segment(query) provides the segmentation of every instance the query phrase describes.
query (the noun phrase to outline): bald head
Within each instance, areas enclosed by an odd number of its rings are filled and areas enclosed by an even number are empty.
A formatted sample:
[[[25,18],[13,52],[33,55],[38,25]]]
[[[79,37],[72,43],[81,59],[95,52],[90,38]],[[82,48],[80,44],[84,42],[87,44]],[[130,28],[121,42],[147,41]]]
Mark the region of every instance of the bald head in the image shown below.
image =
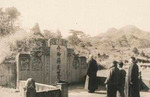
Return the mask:
[[[94,58],[93,54],[90,54],[89,57],[90,60]]]

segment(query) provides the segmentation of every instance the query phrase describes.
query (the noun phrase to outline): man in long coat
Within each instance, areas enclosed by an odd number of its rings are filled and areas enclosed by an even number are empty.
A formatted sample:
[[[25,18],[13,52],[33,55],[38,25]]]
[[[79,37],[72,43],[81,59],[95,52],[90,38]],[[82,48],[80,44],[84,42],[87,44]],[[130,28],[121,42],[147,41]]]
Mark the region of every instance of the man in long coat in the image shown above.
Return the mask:
[[[119,97],[125,97],[125,93],[124,90],[125,86],[126,72],[123,68],[124,63],[122,62],[120,62],[119,65],[120,74],[119,81],[118,92],[119,90]]]
[[[110,68],[110,72],[105,82],[105,83],[107,87],[107,97],[116,97],[118,87],[119,81],[119,76],[120,72],[118,68],[117,67],[117,61],[113,61],[113,66]]]
[[[131,63],[129,67],[127,80],[127,84],[126,89],[127,87],[126,92],[126,97],[140,97],[139,88],[139,78],[138,80],[139,73],[139,69],[136,63],[136,61],[135,57],[131,57],[130,61]]]
[[[90,55],[90,60],[88,64],[89,66],[87,73],[88,77],[89,75],[89,80],[88,87],[89,93],[93,93],[98,87],[97,80],[96,74],[97,75],[98,68],[96,60],[94,60],[93,55]]]

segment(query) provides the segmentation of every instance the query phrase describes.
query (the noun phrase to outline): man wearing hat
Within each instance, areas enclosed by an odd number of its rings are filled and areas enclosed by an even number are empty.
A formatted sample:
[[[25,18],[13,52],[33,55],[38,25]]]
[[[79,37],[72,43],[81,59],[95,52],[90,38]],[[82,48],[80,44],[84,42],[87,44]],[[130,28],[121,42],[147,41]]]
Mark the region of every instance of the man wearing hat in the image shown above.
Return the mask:
[[[119,82],[119,69],[117,67],[117,61],[113,61],[113,64],[110,68],[110,72],[105,82],[105,83],[107,87],[107,97],[116,97],[118,84]]]

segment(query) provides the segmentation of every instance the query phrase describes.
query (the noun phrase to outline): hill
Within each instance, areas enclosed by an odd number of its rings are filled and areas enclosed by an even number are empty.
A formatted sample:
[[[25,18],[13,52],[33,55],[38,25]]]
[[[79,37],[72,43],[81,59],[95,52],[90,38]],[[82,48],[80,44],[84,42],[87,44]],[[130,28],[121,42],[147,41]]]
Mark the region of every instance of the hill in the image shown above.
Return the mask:
[[[105,33],[100,33],[98,36],[94,37],[89,37],[86,39],[81,39],[82,43],[88,42],[93,46],[85,46],[83,47],[79,45],[75,47],[76,51],[80,54],[89,57],[87,56],[91,53],[95,55],[95,57],[99,64],[103,65],[104,66],[108,67],[110,66],[113,60],[122,61],[128,60],[131,56],[141,57],[140,54],[142,51],[146,54],[148,55],[150,52],[149,47],[150,49],[150,32],[147,32],[140,29],[132,25],[127,25],[129,26],[125,26],[119,29],[113,28],[108,29]],[[133,48],[137,48],[139,54],[135,54],[133,51]]]
[[[143,31],[136,27],[131,25],[130,25],[123,27],[119,29],[113,28],[109,29],[108,31],[98,36],[101,37],[100,41],[106,43],[106,42],[111,44],[109,45],[112,46],[112,45],[116,47],[132,47],[145,48],[150,47],[150,32]]]

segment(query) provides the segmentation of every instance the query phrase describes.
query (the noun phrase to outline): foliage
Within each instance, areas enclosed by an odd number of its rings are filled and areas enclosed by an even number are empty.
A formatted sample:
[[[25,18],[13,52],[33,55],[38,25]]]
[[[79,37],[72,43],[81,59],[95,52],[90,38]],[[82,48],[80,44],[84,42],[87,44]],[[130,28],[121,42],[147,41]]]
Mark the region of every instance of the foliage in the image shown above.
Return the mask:
[[[62,35],[60,31],[58,29],[54,35],[54,37],[58,38],[62,38]]]
[[[81,40],[79,36],[80,36],[84,33],[82,31],[72,30],[70,30],[70,33],[73,34],[69,36],[68,39],[69,43],[74,46],[77,46],[81,41]]]
[[[54,37],[54,33],[49,30],[45,29],[43,32],[43,36],[47,39],[53,38]]]
[[[0,35],[3,36],[14,33],[16,28],[15,23],[18,18],[19,15],[20,17],[20,12],[14,7],[8,7],[10,8],[6,8],[3,12],[3,8],[0,8]]]
[[[19,15],[20,17],[20,12],[14,7],[9,7],[5,9],[6,14],[8,14],[9,15],[11,19],[17,19],[18,17]]]

